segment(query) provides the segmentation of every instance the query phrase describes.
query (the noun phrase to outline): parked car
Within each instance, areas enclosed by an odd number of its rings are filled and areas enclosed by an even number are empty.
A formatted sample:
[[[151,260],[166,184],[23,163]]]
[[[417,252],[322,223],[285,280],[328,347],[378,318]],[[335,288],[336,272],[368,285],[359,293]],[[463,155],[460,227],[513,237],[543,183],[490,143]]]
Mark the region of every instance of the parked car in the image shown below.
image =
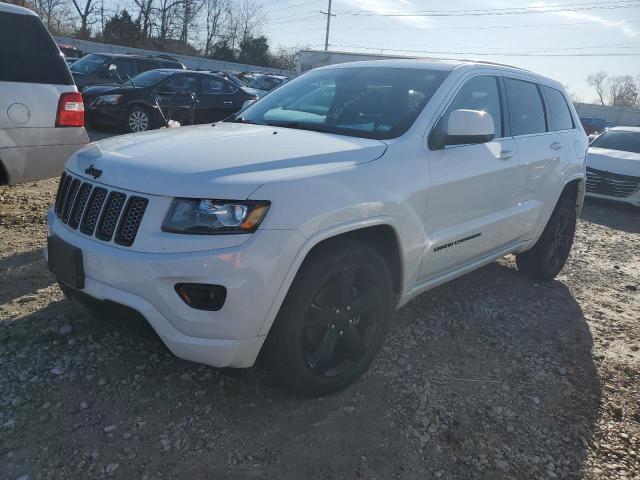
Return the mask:
[[[138,132],[159,127],[164,124],[164,117],[169,116],[182,124],[212,123],[228,117],[243,108],[245,102],[255,101],[257,96],[249,93],[217,76],[201,71],[196,71],[169,69],[159,69],[142,73],[119,87],[99,86],[86,88],[83,92],[88,121],[91,125],[102,126],[108,125],[121,127],[129,132]],[[195,93],[195,99],[190,95]],[[163,112],[158,109],[158,104]]]
[[[70,69],[76,84],[80,90],[88,86],[99,85],[120,85],[139,74],[150,70],[166,68],[173,69],[186,69],[182,63],[165,57],[153,57],[141,55],[123,54],[94,53],[85,56],[71,65]],[[110,66],[115,65],[116,69]]]
[[[241,80],[235,75],[233,73],[221,71],[212,71],[213,74],[219,76],[223,78],[237,87],[241,88],[245,91],[249,93],[254,94],[257,96],[261,96],[265,93],[263,91],[255,89],[249,87]]]
[[[583,203],[587,138],[561,84],[522,69],[464,61],[382,60],[314,69],[282,86],[226,122],[113,138],[76,154],[67,164],[55,203],[48,214],[50,236],[46,256],[65,293],[101,317],[150,324],[170,350],[180,357],[218,367],[250,367],[262,349],[274,372],[286,385],[315,396],[346,387],[366,370],[382,347],[394,310],[421,293],[509,254],[515,254],[519,271],[538,280],[550,280],[560,272],[571,250],[577,216]]]
[[[607,128],[611,128],[617,125],[615,122],[608,121],[604,119],[600,118],[592,117],[581,117],[580,120],[585,131],[589,136],[599,134]]]
[[[592,142],[588,151],[587,160],[587,175],[586,194],[590,196],[629,203],[640,207],[640,127],[614,127],[605,131]]]
[[[66,58],[70,58],[77,59],[81,58],[85,55],[81,50],[76,47],[70,45],[62,44],[58,44],[58,47],[61,52]]]
[[[68,158],[75,150],[89,141],[84,127],[83,106],[81,98],[55,42],[37,15],[28,9],[0,2],[0,140],[0,184],[13,184],[57,176],[61,173]]]
[[[236,75],[238,79],[239,79],[247,86],[258,76],[261,74],[257,72],[241,72]]]
[[[250,84],[249,82],[249,87],[255,90],[260,98],[265,95],[272,90],[278,87],[287,81],[288,77],[281,76],[277,75],[267,74],[257,75]]]

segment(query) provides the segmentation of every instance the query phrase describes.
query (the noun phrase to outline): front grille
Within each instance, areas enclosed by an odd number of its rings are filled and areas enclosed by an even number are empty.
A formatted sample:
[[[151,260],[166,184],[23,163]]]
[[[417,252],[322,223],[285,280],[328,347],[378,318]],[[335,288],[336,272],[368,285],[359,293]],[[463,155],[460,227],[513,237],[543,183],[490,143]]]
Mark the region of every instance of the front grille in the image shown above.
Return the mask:
[[[104,241],[111,241],[114,236],[117,244],[130,247],[134,241],[141,223],[148,203],[148,199],[133,195],[129,197],[123,192],[114,190],[110,191],[103,187],[95,186],[89,182],[82,182],[79,178],[75,178],[65,172],[61,177],[57,192],[54,209],[61,221],[73,229],[79,229],[84,235],[93,236]]]
[[[640,188],[640,177],[617,174],[587,167],[587,179],[586,188],[587,192],[610,196],[621,197],[621,198],[628,197]]]

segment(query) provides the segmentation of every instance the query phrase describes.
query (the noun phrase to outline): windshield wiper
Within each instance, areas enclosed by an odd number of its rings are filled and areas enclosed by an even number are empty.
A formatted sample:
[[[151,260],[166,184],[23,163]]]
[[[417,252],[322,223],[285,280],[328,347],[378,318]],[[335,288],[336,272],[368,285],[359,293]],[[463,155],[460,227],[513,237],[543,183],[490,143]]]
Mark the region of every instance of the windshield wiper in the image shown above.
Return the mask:
[[[247,119],[243,117],[233,117],[223,120],[226,122],[237,123],[241,123],[259,125],[265,125],[265,123],[259,122],[252,120]]]

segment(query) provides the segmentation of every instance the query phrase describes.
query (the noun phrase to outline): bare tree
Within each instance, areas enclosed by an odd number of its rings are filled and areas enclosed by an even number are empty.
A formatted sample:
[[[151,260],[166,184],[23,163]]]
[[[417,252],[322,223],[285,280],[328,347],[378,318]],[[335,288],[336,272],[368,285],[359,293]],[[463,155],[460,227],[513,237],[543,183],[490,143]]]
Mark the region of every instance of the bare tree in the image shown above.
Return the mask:
[[[203,6],[203,0],[181,0],[179,16],[181,20],[181,28],[180,39],[184,44],[188,43],[190,33],[195,26],[196,28],[196,18]]]
[[[260,27],[265,23],[265,17],[261,6],[254,0],[239,0],[235,7],[235,16],[237,20],[237,40],[241,42],[246,41],[249,37],[253,37],[259,35]]]
[[[78,14],[80,21],[80,27],[78,30],[78,36],[82,39],[86,39],[90,37],[90,28],[96,21],[94,14],[98,13],[99,9],[94,0],[85,0],[84,6],[79,3],[79,0],[72,0],[74,6]]]
[[[151,31],[153,19],[154,7],[154,0],[133,0],[135,6],[136,6],[138,15],[137,20],[140,26],[141,34],[142,38],[149,38],[151,35]]]
[[[67,0],[35,0],[34,5],[35,9],[40,16],[43,22],[50,31],[58,31],[61,24],[63,15],[66,13]]]
[[[636,85],[634,78],[630,75],[608,76],[607,85],[610,104],[614,106],[627,107],[635,108],[638,104],[639,96],[638,85]]]
[[[205,10],[206,14],[204,46],[203,52],[205,56],[211,56],[214,45],[217,43],[216,39],[223,36],[223,25],[231,19],[231,14],[230,5],[228,0],[205,0]]]
[[[607,85],[606,87],[607,79],[607,74],[603,71],[599,71],[588,76],[586,80],[588,85],[592,86],[595,89],[598,96],[598,99],[601,105],[606,105],[606,96]]]
[[[159,0],[157,7],[155,8],[158,25],[158,38],[161,40],[165,40],[171,36],[172,31],[175,26],[175,15],[177,7],[181,4],[181,0]]]

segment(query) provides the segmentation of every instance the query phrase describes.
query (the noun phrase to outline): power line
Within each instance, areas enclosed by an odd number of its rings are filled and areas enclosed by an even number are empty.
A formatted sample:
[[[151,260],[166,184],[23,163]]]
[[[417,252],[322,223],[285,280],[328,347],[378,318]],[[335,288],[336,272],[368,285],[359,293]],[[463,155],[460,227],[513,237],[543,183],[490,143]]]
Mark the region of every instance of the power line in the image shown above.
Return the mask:
[[[604,56],[640,56],[640,52],[628,52],[586,53],[530,53],[508,52],[484,52],[462,51],[446,51],[424,50],[377,48],[363,45],[336,43],[332,46],[340,46],[350,48],[358,48],[383,51],[406,53],[414,53],[444,55],[459,55],[498,56],[531,57],[581,57]]]
[[[492,16],[513,15],[536,14],[566,12],[574,12],[598,10],[611,10],[640,7],[640,5],[637,1],[629,0],[619,0],[619,1],[609,2],[605,4],[586,3],[580,4],[560,4],[548,6],[512,8],[506,9],[489,9],[467,10],[445,11],[425,11],[403,12],[381,12],[368,10],[352,11],[341,11],[337,13],[346,16],[370,16],[393,17],[453,17],[476,16]]]

